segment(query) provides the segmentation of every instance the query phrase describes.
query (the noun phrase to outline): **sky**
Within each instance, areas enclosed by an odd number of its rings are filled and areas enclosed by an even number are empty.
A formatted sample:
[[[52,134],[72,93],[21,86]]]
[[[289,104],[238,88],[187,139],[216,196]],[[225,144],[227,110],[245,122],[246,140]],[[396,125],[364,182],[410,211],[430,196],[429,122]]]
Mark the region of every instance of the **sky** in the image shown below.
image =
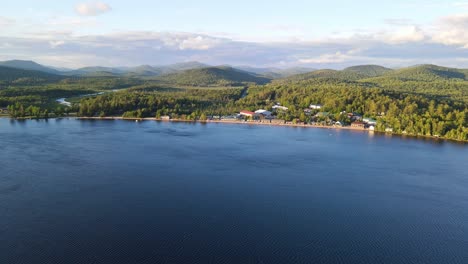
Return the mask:
[[[171,0],[101,0],[97,1],[41,0],[16,0],[3,2],[0,11],[0,60],[18,59],[33,60],[43,64],[59,67],[111,66],[161,65],[179,62],[198,61],[214,65],[226,64],[285,68],[289,67],[340,68],[361,64],[377,64],[393,68],[428,63],[454,67],[468,68],[468,0],[396,0],[390,1],[350,0],[293,0],[283,1],[239,0],[235,1],[203,0],[193,1]]]

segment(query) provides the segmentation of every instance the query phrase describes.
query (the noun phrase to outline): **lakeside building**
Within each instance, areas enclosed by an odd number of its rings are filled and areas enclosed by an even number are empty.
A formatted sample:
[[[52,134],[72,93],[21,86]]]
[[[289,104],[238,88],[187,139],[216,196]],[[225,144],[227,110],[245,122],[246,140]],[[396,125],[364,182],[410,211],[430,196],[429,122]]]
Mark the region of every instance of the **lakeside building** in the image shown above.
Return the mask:
[[[258,109],[260,110],[255,111],[255,114],[263,116],[265,118],[271,118],[272,112],[262,109]]]
[[[362,121],[363,117],[360,115],[356,113],[352,112],[353,113],[348,113],[348,118],[349,118],[353,121]]]
[[[288,108],[280,105],[276,105],[271,108],[274,110],[278,110],[287,111],[290,109]]]
[[[330,116],[330,113],[328,112],[320,112],[316,114],[315,117],[326,117]]]
[[[245,117],[253,118],[254,117],[259,116],[254,112],[248,111],[246,110],[242,110],[244,111],[240,111],[239,115]]]
[[[364,118],[363,121],[365,123],[368,125],[373,125],[374,127],[377,123],[377,121],[371,118]]]
[[[237,121],[238,119],[239,118],[235,115],[225,115],[227,116],[223,116],[219,119],[221,120],[230,121]]]
[[[312,104],[308,107],[311,109],[318,110],[322,109],[323,105],[319,104]]]
[[[339,121],[338,121],[334,123],[334,127],[335,126],[343,127],[343,124]]]
[[[365,126],[366,125],[362,122],[353,122],[351,125],[351,127],[358,128],[364,128]]]

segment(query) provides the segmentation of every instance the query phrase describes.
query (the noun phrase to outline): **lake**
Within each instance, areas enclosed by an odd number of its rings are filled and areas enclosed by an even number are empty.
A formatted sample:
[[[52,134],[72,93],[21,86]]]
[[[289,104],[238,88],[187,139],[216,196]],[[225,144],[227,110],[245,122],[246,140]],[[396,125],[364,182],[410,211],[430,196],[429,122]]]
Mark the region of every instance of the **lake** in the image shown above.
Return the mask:
[[[29,121],[0,120],[0,263],[299,263],[468,263],[468,145],[441,141],[425,140],[338,130],[243,125],[112,121],[80,121],[72,119]]]

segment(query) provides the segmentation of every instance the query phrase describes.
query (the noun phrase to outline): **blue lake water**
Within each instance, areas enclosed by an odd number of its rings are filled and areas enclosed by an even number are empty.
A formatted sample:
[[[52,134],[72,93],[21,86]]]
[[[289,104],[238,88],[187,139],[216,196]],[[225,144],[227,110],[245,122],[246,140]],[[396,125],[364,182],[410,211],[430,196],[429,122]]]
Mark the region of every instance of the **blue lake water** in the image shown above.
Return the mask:
[[[0,118],[0,263],[276,263],[468,263],[468,145],[349,131],[240,125],[109,121],[81,121],[70,119],[42,121],[15,121]]]

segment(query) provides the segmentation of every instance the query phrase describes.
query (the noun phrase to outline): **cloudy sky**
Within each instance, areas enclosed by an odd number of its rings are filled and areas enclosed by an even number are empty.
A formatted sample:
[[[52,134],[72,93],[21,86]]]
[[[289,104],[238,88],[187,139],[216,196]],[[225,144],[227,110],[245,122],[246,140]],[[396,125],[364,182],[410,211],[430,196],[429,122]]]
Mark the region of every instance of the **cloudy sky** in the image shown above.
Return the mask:
[[[0,11],[0,60],[17,59],[31,59],[43,64],[62,67],[103,66],[131,66],[144,64],[157,65],[188,61],[199,61],[211,64],[247,65],[261,67],[287,67],[298,66],[320,68],[339,68],[360,64],[378,64],[390,67],[398,67],[426,63],[468,68],[468,0],[379,0],[324,0],[244,0],[230,1],[208,0],[187,1],[177,0],[104,0],[100,1],[40,0],[16,0],[3,2]]]

